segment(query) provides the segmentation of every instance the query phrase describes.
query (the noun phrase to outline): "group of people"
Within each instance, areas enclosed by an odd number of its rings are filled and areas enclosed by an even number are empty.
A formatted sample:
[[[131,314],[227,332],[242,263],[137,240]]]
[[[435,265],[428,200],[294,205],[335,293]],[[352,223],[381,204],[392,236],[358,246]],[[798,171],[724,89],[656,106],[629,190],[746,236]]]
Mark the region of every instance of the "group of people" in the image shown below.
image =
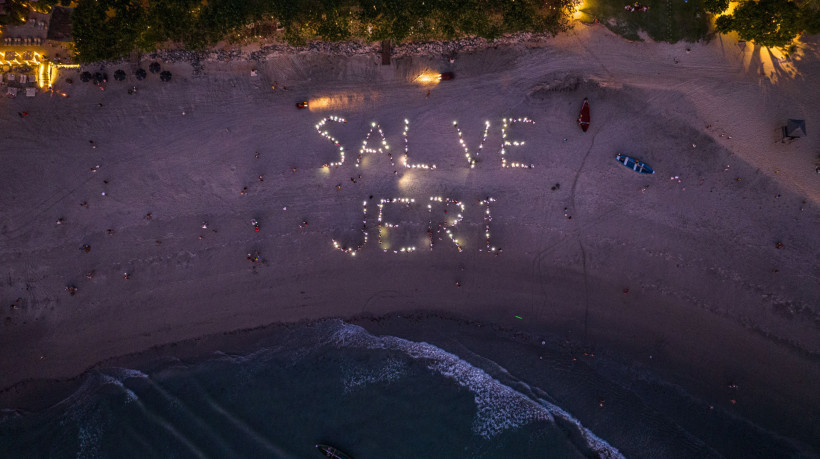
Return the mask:
[[[247,254],[247,260],[253,263],[263,263],[263,259],[259,251],[255,251]],[[77,285],[67,284],[65,290],[72,296],[76,295],[78,291]],[[255,232],[260,232],[260,225],[257,219],[253,218],[250,221]],[[80,248],[81,252],[88,253],[92,250],[90,244],[82,244]],[[56,221],[56,225],[62,225],[66,222],[64,217],[59,217]],[[95,272],[92,270],[85,273],[86,279],[92,279]],[[153,216],[150,212],[143,215],[143,218],[148,221],[152,220]],[[308,226],[308,221],[303,219],[299,227],[303,229]],[[201,229],[206,229],[210,226],[207,221],[203,221],[201,225]],[[89,144],[92,149],[96,149],[96,145],[93,140],[89,140]],[[106,229],[107,235],[112,236],[114,233],[114,229]],[[260,182],[264,181],[264,175],[260,174],[256,177]],[[244,187],[241,193],[243,195],[248,194],[248,187]],[[261,156],[259,152],[254,152],[254,158],[258,160]],[[79,206],[88,207],[88,201],[82,201]],[[123,274],[123,279],[129,280],[130,276],[127,272]],[[92,168],[92,172],[96,172],[99,166]],[[155,244],[160,245],[162,241],[156,240]],[[200,235],[198,239],[202,240],[204,236]],[[296,167],[291,170],[296,173]],[[282,209],[287,211],[287,205]],[[107,179],[104,183],[108,183]]]

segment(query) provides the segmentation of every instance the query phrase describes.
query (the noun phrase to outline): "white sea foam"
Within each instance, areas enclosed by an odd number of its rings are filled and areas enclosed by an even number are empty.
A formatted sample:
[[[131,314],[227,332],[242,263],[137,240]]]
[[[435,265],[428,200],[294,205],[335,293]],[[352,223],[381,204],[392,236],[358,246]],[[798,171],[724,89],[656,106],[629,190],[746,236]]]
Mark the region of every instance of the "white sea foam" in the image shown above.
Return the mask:
[[[78,436],[79,449],[76,456],[79,458],[96,457],[100,457],[99,444],[103,431],[105,423],[99,419],[99,413],[93,413],[91,419],[84,419],[80,424]]]
[[[559,418],[576,426],[578,430],[585,440],[588,446],[597,453],[600,458],[625,458],[618,450],[596,435],[591,431],[583,426],[580,422],[558,406],[541,399],[539,401],[545,409],[555,417]]]
[[[414,342],[395,337],[374,337],[358,326],[345,325],[333,336],[339,346],[395,350],[402,351],[412,358],[426,361],[427,367],[445,377],[452,379],[473,393],[478,413],[473,423],[473,433],[486,438],[492,438],[507,429],[515,428],[535,421],[546,420],[553,421],[549,412],[539,405],[493,379],[484,371],[470,365],[456,356],[430,344]]]
[[[368,385],[381,382],[392,382],[401,378],[406,370],[405,363],[391,357],[385,364],[378,368],[374,369],[367,369],[359,366],[351,367],[345,367],[343,370],[343,383],[345,388],[345,392],[350,392],[354,390],[366,387]]]
[[[52,409],[62,409],[69,408],[69,412],[82,413],[87,401],[91,399],[104,385],[114,385],[120,388],[127,396],[127,401],[132,401],[137,399],[137,395],[123,384],[125,380],[133,378],[140,378],[149,379],[149,376],[137,370],[122,368],[108,368],[100,370],[94,371],[86,377],[79,389],[55,405]]]
[[[149,379],[149,376],[137,370],[124,368],[109,368],[105,370],[105,373],[99,373],[103,384],[112,384],[118,386],[123,392],[127,396],[126,403],[129,403],[138,400],[138,396],[130,389],[124,385],[124,381],[128,379],[132,379],[136,378],[141,379]]]
[[[602,457],[613,458],[623,457],[619,451],[587,429],[576,419],[559,407],[543,400],[536,401],[497,381],[483,370],[471,365],[457,356],[430,344],[422,342],[414,342],[392,336],[378,337],[372,335],[362,328],[351,324],[343,324],[332,334],[331,341],[338,346],[343,347],[396,350],[401,351],[414,359],[425,361],[428,368],[444,376],[453,380],[473,393],[477,409],[476,417],[473,422],[473,433],[488,439],[493,437],[508,429],[513,429],[537,421],[554,421],[556,416],[576,426],[586,441],[588,446]]]
[[[137,370],[122,368],[108,368],[95,371],[88,375],[79,389],[66,398],[49,409],[51,413],[60,413],[58,424],[63,425],[74,423],[78,425],[77,437],[79,449],[76,457],[100,457],[99,441],[110,420],[98,410],[95,403],[91,403],[103,387],[113,385],[120,389],[126,397],[125,402],[126,404],[138,401],[138,396],[123,384],[125,380],[135,378],[149,378],[149,376]]]

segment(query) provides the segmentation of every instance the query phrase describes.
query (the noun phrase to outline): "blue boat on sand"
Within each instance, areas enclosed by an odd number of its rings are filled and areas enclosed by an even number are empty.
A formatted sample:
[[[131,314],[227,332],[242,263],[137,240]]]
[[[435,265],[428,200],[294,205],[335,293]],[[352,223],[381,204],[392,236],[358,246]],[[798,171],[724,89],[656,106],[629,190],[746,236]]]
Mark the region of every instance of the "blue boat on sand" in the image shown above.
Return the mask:
[[[616,160],[636,172],[644,174],[654,174],[654,170],[646,164],[634,158],[624,155],[619,154],[616,156]]]

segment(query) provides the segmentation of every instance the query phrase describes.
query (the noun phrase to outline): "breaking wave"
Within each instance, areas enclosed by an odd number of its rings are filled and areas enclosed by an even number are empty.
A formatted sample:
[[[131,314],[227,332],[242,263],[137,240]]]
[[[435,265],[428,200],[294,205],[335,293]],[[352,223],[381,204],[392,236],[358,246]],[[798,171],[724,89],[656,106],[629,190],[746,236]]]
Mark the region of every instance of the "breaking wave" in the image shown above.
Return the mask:
[[[542,399],[533,400],[496,380],[483,370],[472,365],[455,355],[433,345],[422,342],[414,342],[392,336],[376,337],[360,327],[349,324],[341,324],[333,334],[332,339],[337,346],[372,349],[399,350],[414,359],[426,362],[427,368],[442,376],[453,380],[474,394],[477,411],[473,424],[473,433],[487,439],[493,438],[505,430],[517,428],[529,423],[537,421],[555,422],[555,417],[572,424],[577,428],[589,447],[602,457],[623,457],[619,451],[594,434],[568,413],[559,407]]]
[[[460,446],[446,435],[428,455],[464,452],[484,441],[473,454],[485,458],[490,450],[509,451],[509,440],[520,444],[559,445],[567,451],[588,451],[600,457],[623,457],[618,450],[599,438],[565,410],[531,393],[522,393],[497,380],[486,371],[434,345],[388,336],[376,337],[360,327],[339,321],[327,321],[280,331],[251,352],[239,354],[218,353],[198,362],[167,361],[149,373],[127,368],[108,368],[91,371],[72,394],[42,412],[28,413],[5,409],[0,418],[0,441],[0,457],[96,457],[141,454],[150,456],[173,450],[184,455],[249,456],[261,454],[279,457],[302,457],[323,432],[355,429],[368,422],[367,433],[379,438],[379,428],[436,435],[442,406],[446,411],[448,428],[475,435]],[[348,445],[358,454],[377,455],[379,446],[361,442]],[[410,451],[418,447],[411,433],[403,440]],[[420,408],[429,414],[414,418]],[[442,379],[456,384],[441,384]]]

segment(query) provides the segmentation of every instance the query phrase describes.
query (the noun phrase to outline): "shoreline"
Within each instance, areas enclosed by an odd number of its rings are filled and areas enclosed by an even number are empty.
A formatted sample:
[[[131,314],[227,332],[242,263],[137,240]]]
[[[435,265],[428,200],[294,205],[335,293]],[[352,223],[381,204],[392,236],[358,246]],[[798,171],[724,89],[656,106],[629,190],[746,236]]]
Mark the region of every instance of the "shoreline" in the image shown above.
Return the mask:
[[[461,53],[452,64],[438,54],[396,59],[391,66],[379,66],[375,54],[344,58],[317,53],[271,55],[264,61],[206,62],[204,74],[191,62],[162,62],[175,73],[172,82],[111,82],[104,92],[90,84],[60,85],[71,97],[10,100],[0,119],[15,129],[9,141],[9,166],[0,176],[0,201],[12,204],[0,219],[0,253],[8,262],[5,301],[24,300],[18,309],[6,310],[0,357],[2,395],[10,397],[20,381],[70,375],[111,361],[200,346],[220,346],[220,336],[262,336],[281,324],[340,317],[384,316],[427,310],[536,334],[545,333],[617,352],[653,366],[697,395],[718,393],[730,382],[741,385],[745,399],[730,408],[745,414],[745,404],[767,404],[776,416],[800,423],[799,408],[820,402],[807,381],[818,379],[820,347],[815,233],[820,217],[820,187],[806,161],[818,143],[813,136],[783,147],[769,142],[765,128],[782,117],[819,115],[814,94],[804,95],[797,115],[789,102],[820,76],[816,54],[798,62],[804,77],[761,86],[720,43],[702,44],[689,54],[683,46],[624,42],[599,28],[586,27],[531,48],[523,41],[504,48]],[[461,226],[467,251],[460,253],[445,239],[436,241],[435,250],[396,254],[378,250],[377,200],[402,195],[426,200],[436,194],[468,203]],[[340,154],[313,127],[322,117],[341,114],[349,121],[329,128],[351,152],[377,118],[395,152],[402,150],[401,120],[410,120],[411,159],[440,165],[430,173],[403,169],[401,177],[384,158],[365,155],[358,182],[346,169],[321,169]],[[513,129],[529,146],[511,152],[534,170],[504,170],[495,163],[503,117],[525,115],[535,121],[535,130]],[[457,119],[469,146],[476,149],[484,120],[493,122],[486,153],[476,170],[465,167],[451,120]],[[361,199],[375,196],[367,215],[371,241],[355,259],[331,247],[337,237],[354,244],[360,235]],[[633,151],[660,171],[651,180],[612,165],[613,151]],[[482,251],[485,225],[479,200],[494,197],[492,239],[505,253],[495,258]],[[420,70],[455,70],[457,80],[426,88],[412,83]],[[593,127],[587,135],[575,127],[578,99],[593,99]],[[424,233],[416,214],[384,214]],[[327,106],[295,111],[294,100],[327,100]],[[268,262],[251,265],[244,256],[256,249]],[[647,60],[640,70],[628,64],[636,52]],[[67,282],[80,287],[76,297],[62,291]],[[250,218],[262,222],[258,234],[249,229]],[[124,93],[132,83],[141,87],[137,96]],[[83,243],[94,247],[88,254],[77,251]],[[288,91],[269,90],[279,80]],[[810,421],[802,437],[812,437]],[[247,76],[255,65],[260,76]]]
[[[343,321],[358,326],[375,336],[393,336],[412,341],[432,344],[479,366],[484,359],[489,359],[511,373],[511,377],[543,390],[548,383],[537,371],[546,352],[553,363],[556,358],[575,362],[580,375],[592,369],[611,382],[629,387],[635,385],[646,385],[658,394],[643,401],[658,410],[683,415],[674,411],[675,404],[685,400],[690,412],[686,418],[672,418],[701,439],[705,432],[697,432],[697,416],[705,416],[700,422],[716,422],[714,416],[726,422],[751,422],[743,427],[750,434],[765,434],[764,446],[771,448],[779,442],[804,454],[813,454],[812,431],[800,431],[801,423],[793,417],[797,412],[784,405],[773,407],[753,405],[741,410],[724,398],[730,396],[747,397],[756,395],[741,391],[711,387],[693,387],[690,381],[682,381],[677,371],[656,360],[637,360],[637,356],[622,353],[617,347],[574,341],[568,337],[508,325],[491,324],[441,311],[418,311],[406,313],[392,313],[384,316],[360,315]],[[149,374],[178,365],[189,367],[213,360],[221,354],[248,355],[267,348],[266,343],[291,330],[318,325],[337,318],[325,318],[289,323],[276,323],[245,330],[238,330],[161,345],[133,354],[115,357],[99,362],[75,377],[55,380],[23,381],[0,391],[0,404],[6,411],[39,412],[58,403],[79,389],[88,376],[96,371],[115,368],[130,369]],[[585,426],[598,417],[578,396],[604,400],[601,392],[584,390],[571,401],[558,397],[560,407],[579,419]],[[609,395],[617,401],[622,395],[616,392]],[[616,435],[615,440],[621,442],[626,440]],[[556,395],[547,390],[550,399]],[[599,434],[600,424],[594,431]],[[729,444],[734,440],[725,438]]]

